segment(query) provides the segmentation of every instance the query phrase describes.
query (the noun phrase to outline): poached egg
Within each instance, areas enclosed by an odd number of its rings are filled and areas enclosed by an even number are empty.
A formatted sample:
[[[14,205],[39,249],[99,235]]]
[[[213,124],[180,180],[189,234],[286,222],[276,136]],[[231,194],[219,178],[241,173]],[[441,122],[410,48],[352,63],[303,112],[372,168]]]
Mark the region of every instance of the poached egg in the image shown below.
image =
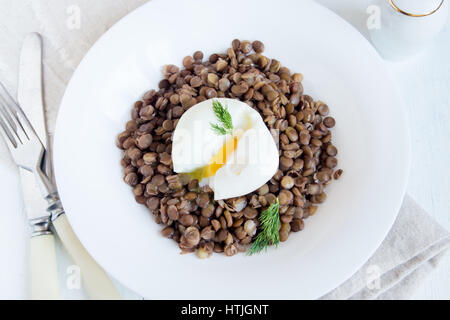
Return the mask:
[[[272,136],[259,113],[244,102],[234,99],[216,98],[201,102],[187,110],[179,120],[173,135],[172,160],[175,172],[188,174],[199,181],[200,186],[208,185],[214,192],[214,199],[219,200],[232,198],[248,194],[258,189],[274,176],[279,166],[279,155],[277,147]],[[227,109],[231,116],[233,124],[232,132],[220,135],[211,128],[211,124],[220,124],[213,109],[213,101],[218,101]]]

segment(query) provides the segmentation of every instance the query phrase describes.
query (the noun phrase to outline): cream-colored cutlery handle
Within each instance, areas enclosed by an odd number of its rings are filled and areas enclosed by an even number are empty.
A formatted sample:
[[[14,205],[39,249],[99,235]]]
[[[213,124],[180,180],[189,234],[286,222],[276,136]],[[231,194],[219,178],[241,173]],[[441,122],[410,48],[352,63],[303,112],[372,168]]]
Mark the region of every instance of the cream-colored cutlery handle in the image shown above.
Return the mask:
[[[45,235],[35,236],[31,238],[31,252],[32,284],[32,300],[55,300],[60,298],[55,248],[55,242],[53,234],[47,234]]]
[[[62,214],[53,221],[53,224],[56,231],[64,246],[74,261],[80,268],[84,285],[91,299],[96,300],[116,300],[121,298],[118,292],[105,272],[94,260],[85,249],[73,231],[65,214]]]

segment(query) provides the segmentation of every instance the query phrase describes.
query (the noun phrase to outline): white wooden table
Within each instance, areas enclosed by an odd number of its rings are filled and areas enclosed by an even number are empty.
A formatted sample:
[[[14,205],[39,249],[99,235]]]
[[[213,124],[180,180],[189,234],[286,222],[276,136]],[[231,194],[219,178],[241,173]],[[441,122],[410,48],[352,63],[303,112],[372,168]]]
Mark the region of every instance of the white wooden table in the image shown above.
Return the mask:
[[[434,45],[420,56],[407,62],[388,64],[397,80],[408,110],[412,137],[412,153],[413,157],[408,192],[420,204],[444,227],[450,230],[450,94],[450,36],[450,27],[449,23]],[[17,57],[21,45],[20,41],[26,33],[39,30],[33,22],[32,11],[28,9],[29,0],[1,0],[0,5],[0,12],[8,11],[19,18],[14,26],[16,34],[1,34],[2,22],[0,20],[0,71],[8,71],[7,80],[10,85],[16,83],[17,75],[11,70],[17,70]],[[339,14],[367,37],[366,21],[368,16],[366,10],[373,0],[349,0],[345,1],[325,0],[315,0]],[[433,273],[414,297],[420,299],[450,299],[450,253]],[[60,266],[61,282],[65,283],[66,267],[72,263],[59,246],[58,257]],[[62,292],[64,298],[85,298],[84,293],[80,290],[66,290]],[[124,298],[136,299],[140,297],[124,287],[118,285]],[[0,155],[0,171],[12,170],[12,163],[1,162],[4,155]],[[17,42],[8,41],[9,47],[2,47],[2,36],[11,38],[16,36]],[[15,178],[9,175],[1,177],[9,179],[13,182]],[[380,121],[387,115],[380,115]],[[7,296],[0,292],[0,297]],[[14,200],[15,194],[9,200]]]

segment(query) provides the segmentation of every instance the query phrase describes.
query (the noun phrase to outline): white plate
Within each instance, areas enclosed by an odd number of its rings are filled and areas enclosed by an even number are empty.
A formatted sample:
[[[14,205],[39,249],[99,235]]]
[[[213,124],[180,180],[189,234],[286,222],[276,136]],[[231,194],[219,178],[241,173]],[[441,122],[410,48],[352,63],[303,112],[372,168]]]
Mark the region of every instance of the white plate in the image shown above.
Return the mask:
[[[59,114],[55,144],[55,169],[60,194],[74,230],[88,250],[103,267],[121,282],[148,298],[273,299],[317,298],[345,281],[366,262],[383,240],[396,218],[405,190],[409,165],[409,138],[403,106],[384,64],[370,44],[346,22],[320,5],[307,1],[282,1],[264,0],[242,1],[156,1],[150,2],[124,18],[107,32],[92,48],[77,69],[66,91]],[[156,225],[145,207],[136,203],[130,189],[122,180],[121,153],[115,146],[116,135],[123,130],[133,104],[146,90],[156,87],[161,76],[161,66],[170,63],[180,63],[183,57],[201,48],[206,55],[227,49],[234,38],[262,40],[266,45],[266,54],[279,60],[293,71],[302,72],[305,77],[305,92],[328,103],[338,123],[334,131],[334,140],[339,150],[340,165],[345,171],[341,180],[332,184],[328,191],[328,199],[315,216],[306,220],[305,230],[294,234],[276,250],[250,258],[242,254],[230,258],[217,254],[208,260],[200,260],[194,255],[180,255],[176,243],[160,236],[161,226]]]

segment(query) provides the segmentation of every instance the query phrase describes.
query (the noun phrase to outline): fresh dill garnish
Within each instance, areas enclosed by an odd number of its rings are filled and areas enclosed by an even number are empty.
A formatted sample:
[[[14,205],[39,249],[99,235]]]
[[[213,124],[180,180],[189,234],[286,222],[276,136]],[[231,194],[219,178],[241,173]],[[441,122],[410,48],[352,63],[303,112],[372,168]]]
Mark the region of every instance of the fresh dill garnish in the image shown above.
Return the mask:
[[[226,129],[222,127],[217,124],[212,124],[211,122],[211,129],[217,133],[215,134],[221,135],[225,135],[227,134],[227,130]]]
[[[253,243],[249,249],[246,255],[252,255],[268,249],[266,248],[270,245],[275,245],[277,248],[280,241],[279,234],[280,221],[279,212],[279,201],[277,197],[276,203],[272,204],[264,211],[262,213],[259,218],[261,223],[260,230]]]
[[[210,123],[211,127],[212,130],[217,134],[221,135],[232,134],[233,128],[232,118],[231,115],[228,110],[228,106],[224,107],[218,100],[213,100],[212,105],[213,103],[213,110],[216,116],[220,123],[220,124],[221,125],[217,124]]]

